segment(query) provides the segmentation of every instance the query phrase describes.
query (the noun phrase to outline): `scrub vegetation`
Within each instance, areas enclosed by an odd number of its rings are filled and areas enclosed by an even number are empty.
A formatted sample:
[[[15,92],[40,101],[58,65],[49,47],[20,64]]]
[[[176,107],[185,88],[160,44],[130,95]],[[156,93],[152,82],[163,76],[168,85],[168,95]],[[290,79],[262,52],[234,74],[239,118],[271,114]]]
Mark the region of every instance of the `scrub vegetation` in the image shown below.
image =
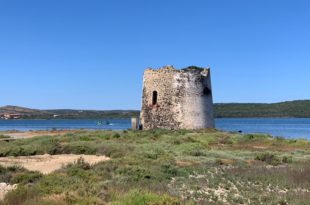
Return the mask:
[[[272,137],[267,135],[230,133],[209,129],[208,130],[188,131],[183,130],[177,131],[158,130],[142,131],[90,131],[80,130],[60,136],[45,136],[0,143],[0,156],[24,156],[44,154],[92,154],[109,156],[111,160],[90,165],[82,158],[48,175],[44,175],[38,172],[31,172],[19,167],[0,168],[0,182],[12,184],[18,184],[18,188],[8,193],[0,205],[62,205],[73,204],[86,205],[94,204],[129,205],[133,204],[142,205],[158,205],[173,204],[177,205],[210,204],[308,204],[310,199],[310,143],[302,139],[286,139],[279,137]]]
[[[287,118],[285,117],[294,118],[310,118],[310,100],[295,100],[297,101],[292,101],[276,103],[269,103],[271,104],[265,103],[219,103],[215,104],[215,116],[218,118],[242,118],[261,117],[270,118],[274,117],[278,117]]]
[[[0,139],[7,139],[11,137],[4,135],[0,134]]]

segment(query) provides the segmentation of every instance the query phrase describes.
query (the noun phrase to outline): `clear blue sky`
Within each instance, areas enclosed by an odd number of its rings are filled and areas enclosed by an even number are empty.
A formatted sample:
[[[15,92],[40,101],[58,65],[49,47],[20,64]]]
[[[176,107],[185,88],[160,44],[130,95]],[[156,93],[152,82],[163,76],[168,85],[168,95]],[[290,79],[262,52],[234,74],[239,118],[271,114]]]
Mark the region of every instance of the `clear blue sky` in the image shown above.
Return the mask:
[[[310,0],[147,0],[4,0],[0,0],[0,74],[1,78],[0,95],[0,106],[9,104],[37,108],[113,109],[139,109],[142,84],[143,69],[150,66],[156,68],[169,64],[179,68],[194,65],[211,67],[214,98],[214,102],[274,102],[298,99],[310,99]]]

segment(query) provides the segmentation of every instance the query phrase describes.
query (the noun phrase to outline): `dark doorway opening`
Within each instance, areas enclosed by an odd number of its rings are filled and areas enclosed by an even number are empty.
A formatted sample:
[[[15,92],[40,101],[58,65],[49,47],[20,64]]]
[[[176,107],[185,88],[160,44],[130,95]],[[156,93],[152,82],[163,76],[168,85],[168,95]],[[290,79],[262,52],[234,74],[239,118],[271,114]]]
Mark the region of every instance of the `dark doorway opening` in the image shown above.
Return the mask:
[[[152,105],[156,105],[157,103],[158,94],[157,91],[153,91],[152,101]]]
[[[205,87],[203,91],[204,95],[210,95],[211,94],[211,90],[207,87]]]

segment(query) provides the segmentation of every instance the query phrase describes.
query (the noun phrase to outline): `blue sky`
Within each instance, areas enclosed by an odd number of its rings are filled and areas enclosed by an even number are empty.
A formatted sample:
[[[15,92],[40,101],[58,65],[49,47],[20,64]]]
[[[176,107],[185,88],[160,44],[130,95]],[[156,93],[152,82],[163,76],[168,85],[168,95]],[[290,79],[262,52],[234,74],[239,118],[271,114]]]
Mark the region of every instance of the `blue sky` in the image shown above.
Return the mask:
[[[0,74],[1,78],[0,95],[0,105],[16,105],[34,108],[117,109],[140,109],[143,70],[147,67],[160,67],[164,65],[174,65],[177,69],[192,65],[211,67],[214,98],[214,102],[274,102],[298,99],[310,99],[310,11],[310,1],[305,0],[154,0],[40,0],[0,0]]]

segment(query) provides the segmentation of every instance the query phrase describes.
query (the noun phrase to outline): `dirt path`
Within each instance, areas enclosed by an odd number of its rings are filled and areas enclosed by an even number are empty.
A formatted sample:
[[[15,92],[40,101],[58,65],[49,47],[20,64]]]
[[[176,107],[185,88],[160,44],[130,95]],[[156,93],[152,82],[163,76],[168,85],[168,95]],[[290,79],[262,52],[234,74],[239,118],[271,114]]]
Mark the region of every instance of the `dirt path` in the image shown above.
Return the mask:
[[[47,131],[43,130],[41,131],[32,131],[20,132],[8,131],[0,132],[0,134],[8,136],[12,137],[10,138],[19,139],[30,138],[40,136],[50,136],[63,135],[65,134],[75,132],[71,130],[67,130],[51,131]]]
[[[81,157],[88,163],[92,165],[102,161],[106,161],[110,159],[110,158],[104,156],[88,155],[76,155],[72,154],[56,155],[50,155],[46,154],[44,155],[29,156],[11,157],[1,157],[0,160],[0,165],[8,167],[9,166],[21,166],[31,171],[38,171],[44,174],[48,174],[56,170],[61,168],[61,167],[70,163],[73,163]]]

